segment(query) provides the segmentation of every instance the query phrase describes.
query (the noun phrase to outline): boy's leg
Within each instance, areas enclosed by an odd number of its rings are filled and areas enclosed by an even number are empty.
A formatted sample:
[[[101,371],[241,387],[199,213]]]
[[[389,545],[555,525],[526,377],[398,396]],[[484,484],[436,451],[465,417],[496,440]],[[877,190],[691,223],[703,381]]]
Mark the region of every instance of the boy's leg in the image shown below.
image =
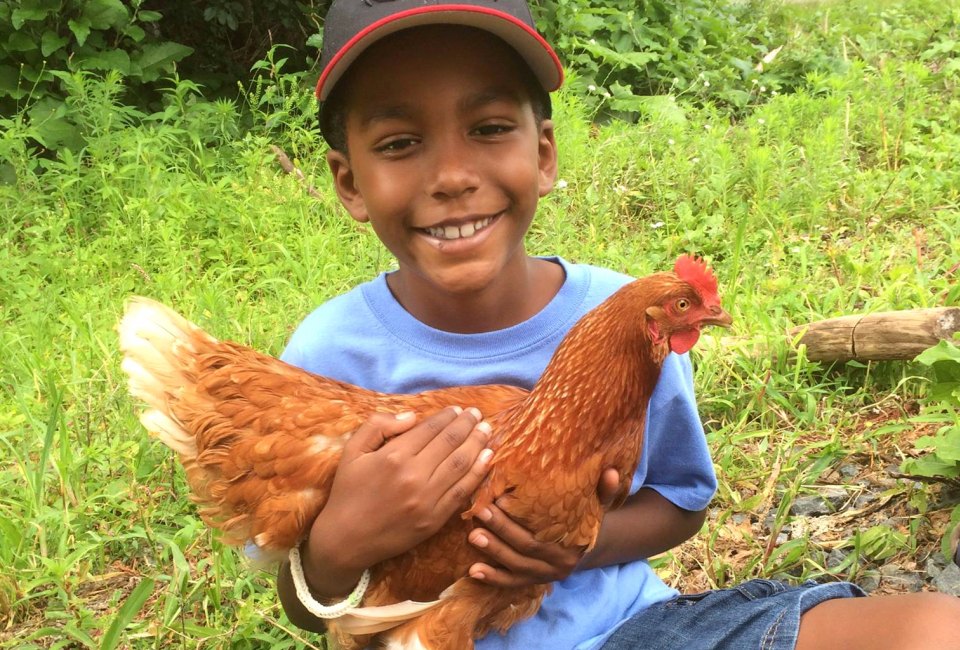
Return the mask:
[[[863,598],[829,600],[815,606],[802,615],[796,646],[796,650],[883,650],[888,648],[892,650],[943,650],[960,649],[960,599],[946,594],[925,592],[892,596],[874,596]]]

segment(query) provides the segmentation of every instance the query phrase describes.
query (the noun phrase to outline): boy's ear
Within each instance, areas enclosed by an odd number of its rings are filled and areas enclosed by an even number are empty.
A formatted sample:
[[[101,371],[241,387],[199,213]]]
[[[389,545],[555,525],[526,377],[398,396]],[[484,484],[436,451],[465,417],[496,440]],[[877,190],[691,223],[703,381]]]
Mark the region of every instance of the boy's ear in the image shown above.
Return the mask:
[[[553,189],[558,169],[557,151],[552,120],[544,119],[541,124],[540,129],[538,147],[539,185],[539,196],[544,197]]]
[[[334,150],[329,150],[326,157],[328,165],[332,174],[334,187],[340,200],[353,219],[362,223],[369,222],[369,217],[362,195],[356,186],[355,177],[349,159],[344,153]]]

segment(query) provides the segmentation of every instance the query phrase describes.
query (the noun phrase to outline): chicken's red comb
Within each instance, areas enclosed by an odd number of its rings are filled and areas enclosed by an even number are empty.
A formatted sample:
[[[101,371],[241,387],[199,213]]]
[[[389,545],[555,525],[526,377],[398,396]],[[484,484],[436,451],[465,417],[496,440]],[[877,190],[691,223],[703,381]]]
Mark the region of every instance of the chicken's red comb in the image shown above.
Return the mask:
[[[677,260],[674,267],[674,272],[678,277],[697,289],[703,297],[712,297],[717,295],[718,289],[717,279],[706,263],[701,259],[684,253]]]

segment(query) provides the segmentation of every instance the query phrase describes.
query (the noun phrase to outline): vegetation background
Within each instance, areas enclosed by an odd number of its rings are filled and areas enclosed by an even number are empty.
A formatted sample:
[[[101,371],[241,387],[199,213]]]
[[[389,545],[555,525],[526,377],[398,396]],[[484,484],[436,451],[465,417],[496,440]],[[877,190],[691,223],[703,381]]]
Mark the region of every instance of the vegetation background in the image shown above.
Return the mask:
[[[685,590],[720,587],[752,577],[852,579],[879,591],[933,588],[930,567],[943,567],[942,532],[960,518],[960,352],[945,342],[919,363],[813,364],[783,336],[787,327],[842,314],[960,303],[960,1],[878,0],[790,4],[769,1],[543,0],[533,3],[539,24],[569,67],[569,81],[555,97],[562,175],[529,234],[529,250],[642,274],[667,267],[680,252],[700,252],[715,266],[742,345],[704,348],[697,353],[697,390],[721,485],[702,535],[654,562],[667,580]],[[296,323],[316,304],[390,267],[393,260],[370,233],[345,217],[329,188],[311,90],[325,2],[25,0],[0,7],[0,647],[325,647],[322,639],[293,629],[279,607],[269,573],[254,571],[199,523],[172,454],[144,433],[124,387],[113,329],[128,295],[144,294],[171,304],[216,335],[278,354]],[[303,181],[280,170],[270,145],[286,151],[306,176]],[[813,497],[829,505],[815,513],[797,508]]]

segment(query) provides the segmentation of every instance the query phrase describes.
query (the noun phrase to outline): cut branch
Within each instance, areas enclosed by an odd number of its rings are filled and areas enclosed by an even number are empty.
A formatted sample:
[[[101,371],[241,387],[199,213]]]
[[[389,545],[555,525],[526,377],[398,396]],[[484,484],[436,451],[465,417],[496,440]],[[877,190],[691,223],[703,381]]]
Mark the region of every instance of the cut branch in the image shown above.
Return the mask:
[[[949,339],[960,330],[960,307],[948,307],[885,312],[833,318],[790,329],[789,334],[793,339],[800,334],[799,344],[806,345],[806,357],[813,361],[882,360],[909,360],[943,339]]]
[[[318,199],[322,198],[321,194],[308,182],[304,173],[294,165],[284,151],[275,145],[270,145],[270,148],[275,155],[279,164],[285,173],[292,174],[304,185],[307,192],[310,196]]]
[[[944,339],[951,340],[956,332],[960,332],[960,307],[918,309],[845,316],[818,321],[788,330],[788,339],[806,347],[806,357],[813,361],[827,362],[856,360],[861,361],[912,360],[920,353]],[[771,353],[771,341],[757,338],[725,337],[719,338],[704,334],[696,349],[703,351],[711,349],[728,353],[732,352],[755,357]]]

